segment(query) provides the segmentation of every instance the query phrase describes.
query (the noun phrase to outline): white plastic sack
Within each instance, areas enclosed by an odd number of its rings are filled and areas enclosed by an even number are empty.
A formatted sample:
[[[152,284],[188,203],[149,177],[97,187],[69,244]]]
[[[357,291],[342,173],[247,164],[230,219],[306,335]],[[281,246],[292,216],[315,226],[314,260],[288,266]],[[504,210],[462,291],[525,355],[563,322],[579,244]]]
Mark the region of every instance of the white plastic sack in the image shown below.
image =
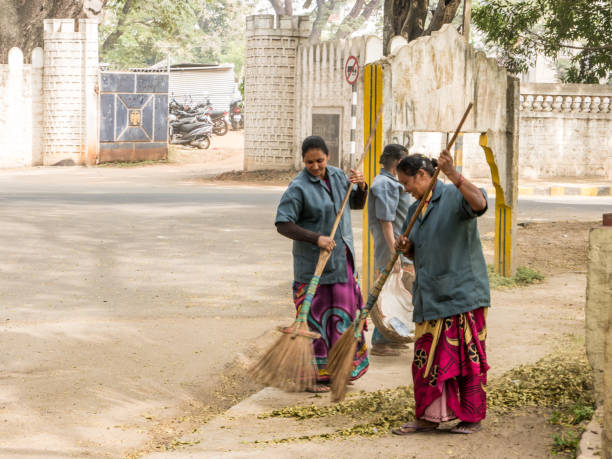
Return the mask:
[[[414,324],[412,321],[413,309],[411,293],[406,290],[402,281],[402,272],[392,272],[389,276],[379,295],[378,302],[379,309],[382,314],[382,320],[386,328],[393,330],[402,337],[414,336]]]

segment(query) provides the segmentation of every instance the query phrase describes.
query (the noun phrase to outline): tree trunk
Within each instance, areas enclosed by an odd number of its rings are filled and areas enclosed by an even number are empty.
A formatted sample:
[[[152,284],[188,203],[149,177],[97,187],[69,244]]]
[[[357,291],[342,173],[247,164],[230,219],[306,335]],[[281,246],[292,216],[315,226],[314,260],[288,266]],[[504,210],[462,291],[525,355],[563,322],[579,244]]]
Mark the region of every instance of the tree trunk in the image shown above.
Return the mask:
[[[103,8],[107,0],[0,0],[0,49],[0,62],[4,63],[7,59],[8,51],[13,47],[18,47],[23,51],[25,61],[29,61],[30,56],[33,49],[43,45],[43,20],[49,18],[76,18],[83,17],[92,18],[101,17]]]
[[[280,0],[268,0],[274,9],[276,15],[292,15],[293,13],[292,0],[285,0],[284,3]]]
[[[403,36],[409,42],[422,36],[427,35],[434,31],[438,30],[445,24],[452,22],[458,10],[461,0],[438,0],[436,8],[428,27],[426,27],[426,22],[429,11],[429,0],[385,0],[384,9],[383,49],[386,56],[390,53],[390,42],[393,37],[399,35]]]
[[[285,15],[292,16],[293,14],[293,4],[292,0],[285,0]]]
[[[317,0],[316,18],[315,18],[309,39],[309,44],[315,44],[320,42],[322,32],[329,19],[335,5],[335,0]]]
[[[112,33],[107,36],[102,45],[102,53],[108,52],[111,48],[112,49],[119,40],[124,31],[123,28],[128,14],[133,4],[133,0],[126,0],[121,10],[121,15],[118,17],[116,26]]]
[[[431,32],[439,30],[443,25],[452,22],[460,5],[461,1],[459,0],[439,0],[438,4],[430,24],[424,34],[430,36]]]
[[[409,42],[421,36],[425,28],[425,22],[427,17],[429,1],[427,0],[412,0],[408,14],[405,21],[400,30],[400,35],[404,36]]]
[[[397,35],[401,35],[402,28],[410,11],[413,0],[385,0],[384,4],[383,51],[386,56],[390,52],[389,48],[390,42],[393,37]]]
[[[375,10],[379,7],[381,0],[370,0],[370,2],[366,4],[366,0],[357,0],[348,15],[343,20],[335,36],[336,39],[341,39],[346,37],[356,29],[355,25],[359,26],[363,22],[367,21],[371,16]]]

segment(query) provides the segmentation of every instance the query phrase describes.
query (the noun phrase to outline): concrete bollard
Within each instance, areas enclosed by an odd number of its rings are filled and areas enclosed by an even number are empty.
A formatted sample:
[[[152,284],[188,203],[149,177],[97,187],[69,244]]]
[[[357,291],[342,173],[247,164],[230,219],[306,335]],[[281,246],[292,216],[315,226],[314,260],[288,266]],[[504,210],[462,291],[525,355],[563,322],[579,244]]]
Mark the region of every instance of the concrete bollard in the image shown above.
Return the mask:
[[[587,353],[594,372],[595,390],[595,396],[597,404],[603,407],[603,419],[602,452],[604,459],[612,459],[612,214],[606,214],[603,218],[603,223],[601,227],[592,228],[589,235],[586,309],[586,337]]]

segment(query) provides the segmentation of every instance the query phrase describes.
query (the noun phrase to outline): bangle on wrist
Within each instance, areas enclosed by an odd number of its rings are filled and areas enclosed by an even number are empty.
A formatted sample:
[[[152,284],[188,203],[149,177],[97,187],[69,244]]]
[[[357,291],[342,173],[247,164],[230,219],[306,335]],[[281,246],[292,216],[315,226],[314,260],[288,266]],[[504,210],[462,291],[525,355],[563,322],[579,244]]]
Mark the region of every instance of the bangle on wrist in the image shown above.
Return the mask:
[[[463,176],[460,173],[458,181],[455,185],[457,189],[460,189],[465,180]]]

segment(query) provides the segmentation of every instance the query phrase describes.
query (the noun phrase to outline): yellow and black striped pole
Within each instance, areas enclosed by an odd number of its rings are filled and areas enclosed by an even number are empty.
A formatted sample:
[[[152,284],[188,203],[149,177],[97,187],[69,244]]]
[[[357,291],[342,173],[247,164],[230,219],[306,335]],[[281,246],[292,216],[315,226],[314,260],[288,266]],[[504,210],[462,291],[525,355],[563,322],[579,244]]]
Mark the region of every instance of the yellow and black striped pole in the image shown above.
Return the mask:
[[[371,132],[377,116],[378,111],[383,102],[383,77],[382,66],[373,64],[367,64],[364,70],[364,133]],[[362,293],[365,299],[375,279],[374,264],[374,241],[368,230],[368,213],[366,207],[363,212],[362,259]],[[368,150],[365,154],[364,165],[364,176],[369,187],[380,170],[379,162],[382,151],[382,116],[376,127],[375,136]]]

